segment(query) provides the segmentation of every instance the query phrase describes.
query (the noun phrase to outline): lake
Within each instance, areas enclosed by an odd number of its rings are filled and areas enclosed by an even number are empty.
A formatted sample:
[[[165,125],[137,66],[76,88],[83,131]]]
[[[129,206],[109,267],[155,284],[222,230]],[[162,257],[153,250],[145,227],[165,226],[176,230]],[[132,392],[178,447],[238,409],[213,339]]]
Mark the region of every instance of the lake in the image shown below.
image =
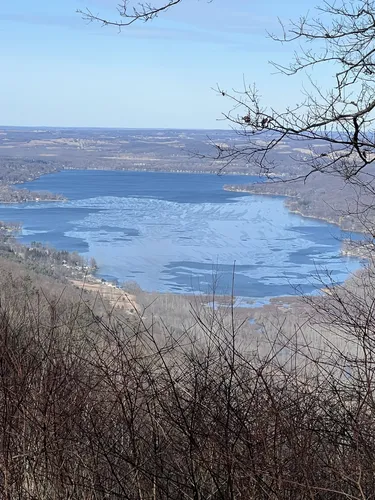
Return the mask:
[[[256,196],[224,191],[223,185],[259,182],[259,178],[229,175],[180,174],[143,172],[68,170],[48,175],[20,186],[33,190],[46,190],[64,195],[69,202],[31,203],[12,205],[0,205],[0,220],[22,222],[23,230],[20,241],[26,244],[36,240],[67,251],[77,251],[84,256],[95,258],[99,266],[99,275],[108,279],[116,279],[120,282],[135,281],[145,290],[167,292],[210,292],[214,285],[218,294],[230,293],[234,268],[234,291],[237,296],[259,300],[282,295],[293,295],[297,287],[305,293],[313,293],[323,285],[315,278],[327,268],[336,281],[341,282],[352,272],[360,267],[358,259],[340,256],[340,239],[345,234],[337,226],[289,213],[280,197]]]

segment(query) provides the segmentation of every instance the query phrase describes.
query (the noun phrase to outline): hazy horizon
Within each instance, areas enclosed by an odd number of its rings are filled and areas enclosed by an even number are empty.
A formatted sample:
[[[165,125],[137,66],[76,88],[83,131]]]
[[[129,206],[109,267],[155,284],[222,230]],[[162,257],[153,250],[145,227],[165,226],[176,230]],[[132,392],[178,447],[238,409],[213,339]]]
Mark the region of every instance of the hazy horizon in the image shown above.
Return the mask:
[[[36,128],[43,129],[94,129],[117,130],[146,130],[173,130],[178,131],[178,130],[201,131],[218,131],[223,132],[227,131],[229,132],[236,133],[236,131],[230,128],[225,129],[215,128],[184,127],[121,127],[99,126],[83,126],[68,125],[64,126],[60,125],[42,125],[38,124],[30,125],[14,125],[0,124],[0,128],[7,129],[32,129]]]

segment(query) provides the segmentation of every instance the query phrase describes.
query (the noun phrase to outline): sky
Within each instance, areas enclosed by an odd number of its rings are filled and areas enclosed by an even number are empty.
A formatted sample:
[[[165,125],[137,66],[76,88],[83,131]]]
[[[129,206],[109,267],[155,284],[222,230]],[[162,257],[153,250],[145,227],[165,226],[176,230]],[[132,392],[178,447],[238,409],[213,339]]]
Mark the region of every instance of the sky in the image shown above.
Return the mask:
[[[0,81],[0,124],[16,126],[147,128],[228,128],[221,114],[230,110],[230,102],[212,90],[219,84],[225,91],[242,90],[244,80],[249,84],[256,83],[266,104],[274,106],[283,106],[295,102],[300,96],[301,80],[277,74],[269,61],[285,64],[293,57],[294,46],[273,42],[266,32],[280,33],[277,17],[285,21],[297,18],[315,5],[311,0],[269,0],[265,2],[250,0],[186,0],[152,22],[134,25],[119,32],[116,28],[106,27],[84,21],[75,11],[86,8],[108,19],[116,19],[117,0],[14,0],[2,3],[0,17],[1,76]]]

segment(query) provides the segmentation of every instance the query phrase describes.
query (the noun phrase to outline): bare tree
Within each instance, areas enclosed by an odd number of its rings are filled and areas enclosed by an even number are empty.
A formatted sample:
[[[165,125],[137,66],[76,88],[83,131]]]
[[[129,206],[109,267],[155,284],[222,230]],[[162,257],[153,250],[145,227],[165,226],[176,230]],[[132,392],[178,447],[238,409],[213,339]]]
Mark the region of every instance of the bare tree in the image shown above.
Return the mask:
[[[375,100],[375,88],[373,76],[375,69],[374,55],[375,51],[375,2],[371,0],[360,0],[354,4],[344,0],[341,4],[324,2],[322,7],[317,8],[315,17],[302,17],[296,22],[290,22],[289,26],[282,25],[282,36],[272,35],[273,40],[284,43],[297,43],[299,48],[290,66],[273,65],[281,72],[291,76],[318,66],[327,66],[327,71],[335,76],[335,85],[330,89],[324,90],[307,75],[311,85],[310,91],[306,91],[303,102],[282,110],[267,106],[262,103],[256,88],[245,84],[243,91],[228,93],[218,87],[219,92],[232,101],[233,109],[224,116],[247,139],[246,146],[227,148],[217,147],[219,157],[229,162],[239,159],[258,164],[264,172],[271,172],[275,167],[268,154],[286,139],[298,140],[311,145],[312,153],[307,162],[308,172],[322,172],[337,173],[349,180],[362,172],[368,173],[367,169],[375,160],[375,139],[373,131]],[[124,27],[139,21],[147,22],[169,9],[178,5],[183,0],[168,0],[156,6],[146,3],[140,3],[135,6],[126,0],[118,7],[119,20],[104,19],[88,10],[80,12],[86,20]],[[316,141],[329,147],[322,152],[316,153],[313,145]]]
[[[76,11],[81,14],[85,20],[98,22],[104,25],[111,25],[119,28],[128,26],[138,21],[147,22],[157,17],[160,13],[164,12],[182,2],[182,0],[169,0],[157,6],[152,5],[148,2],[143,3],[137,2],[129,2],[129,0],[122,0],[122,3],[118,5],[117,12],[120,18],[119,20],[111,19],[105,19],[98,14],[94,14],[90,9]]]
[[[318,172],[338,174],[346,180],[355,179],[361,172],[367,180],[373,179],[370,167],[375,160],[374,111],[375,105],[374,64],[375,42],[374,35],[375,3],[371,0],[361,0],[353,4],[344,2],[340,4],[324,2],[323,6],[316,9],[316,18],[303,17],[287,26],[282,26],[283,33],[281,37],[273,35],[275,41],[286,43],[297,43],[299,48],[289,66],[274,65],[277,70],[289,76],[304,72],[310,85],[306,85],[303,102],[282,110],[268,107],[262,103],[256,88],[246,86],[242,92],[228,94],[234,105],[232,111],[226,115],[227,119],[241,130],[248,140],[246,146],[239,149],[219,150],[219,156],[229,161],[240,158],[257,163],[265,173],[270,171],[275,167],[269,160],[269,153],[286,139],[302,142],[310,148],[311,154],[306,161],[307,173]],[[308,70],[319,66],[334,77],[335,83],[330,89],[322,89],[319,83],[314,81]],[[314,147],[315,143],[328,146],[322,150]],[[227,94],[219,88],[223,96]]]

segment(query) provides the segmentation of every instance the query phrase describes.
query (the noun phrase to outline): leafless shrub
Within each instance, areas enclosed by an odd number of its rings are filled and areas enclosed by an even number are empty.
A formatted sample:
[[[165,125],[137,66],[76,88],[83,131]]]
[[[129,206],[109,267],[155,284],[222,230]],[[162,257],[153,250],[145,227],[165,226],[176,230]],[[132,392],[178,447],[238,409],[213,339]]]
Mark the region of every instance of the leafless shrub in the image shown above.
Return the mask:
[[[331,303],[319,308],[319,323],[324,325],[324,317],[337,318],[337,323],[346,333],[346,341],[359,349],[344,349],[333,343],[330,350],[309,341],[302,328],[292,331],[275,324],[275,332],[265,330],[262,345],[243,335],[243,326],[230,307],[225,314],[216,308],[191,309],[195,328],[179,332],[156,328],[141,316],[130,320],[114,315],[99,315],[84,301],[72,301],[68,295],[46,292],[32,282],[9,275],[2,278],[5,284],[0,295],[0,490],[4,499],[71,499],[76,498],[183,499],[373,498],[374,451],[373,350],[371,318],[365,321],[352,309],[343,312],[344,297],[331,295]]]

